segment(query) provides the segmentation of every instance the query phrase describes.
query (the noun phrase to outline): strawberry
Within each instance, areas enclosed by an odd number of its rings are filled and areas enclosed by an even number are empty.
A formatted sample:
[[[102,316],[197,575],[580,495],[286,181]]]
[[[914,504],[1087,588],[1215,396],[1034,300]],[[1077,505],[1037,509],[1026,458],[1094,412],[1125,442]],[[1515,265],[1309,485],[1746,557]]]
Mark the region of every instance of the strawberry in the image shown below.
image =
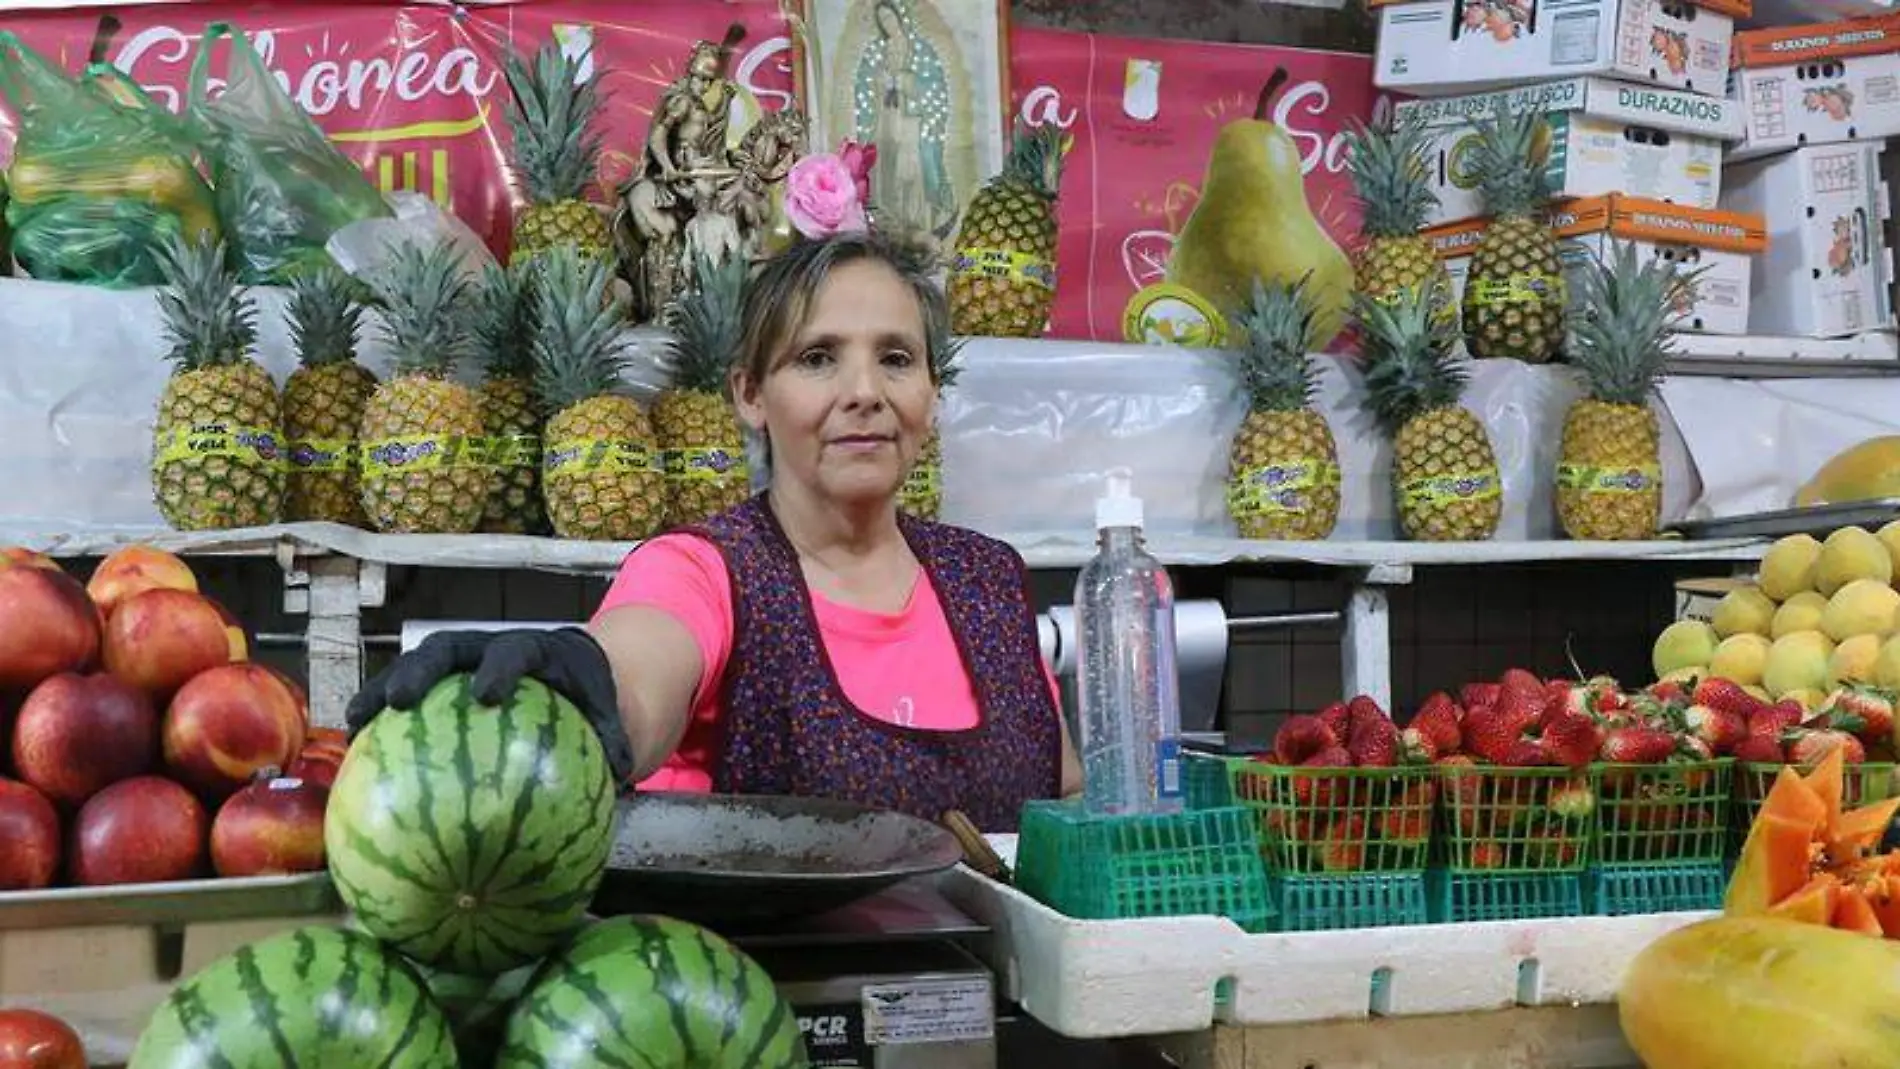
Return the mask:
[[[1349,788],[1344,778],[1339,776],[1294,776],[1295,803],[1301,805],[1330,806],[1336,795]],[[1301,768],[1348,768],[1352,766],[1352,756],[1343,746],[1331,745],[1300,763]]]
[[[1474,706],[1490,706],[1496,704],[1501,687],[1495,683],[1470,683],[1460,689],[1459,704],[1467,710]]]
[[[1588,705],[1588,692],[1583,684],[1567,680],[1553,679],[1546,682],[1544,686],[1544,705],[1545,715],[1550,716],[1574,708],[1582,712]]]
[[[1739,715],[1746,723],[1762,705],[1755,697],[1747,693],[1740,685],[1728,680],[1710,676],[1700,681],[1694,689],[1692,699],[1694,705],[1728,712]]]
[[[1843,761],[1848,764],[1858,764],[1865,761],[1865,750],[1859,739],[1844,731],[1829,729],[1818,730],[1797,728],[1784,733],[1783,740],[1787,747],[1787,760],[1805,770],[1813,767],[1832,750],[1838,748],[1843,751]]]
[[[1473,755],[1494,764],[1501,764],[1516,742],[1523,738],[1523,726],[1509,719],[1501,709],[1479,705],[1467,710],[1462,732],[1464,747]]]
[[[1528,738],[1521,737],[1512,743],[1500,764],[1513,767],[1539,767],[1550,763],[1546,750],[1539,741]]]
[[[1584,768],[1595,759],[1602,742],[1602,734],[1595,721],[1586,714],[1565,709],[1546,721],[1539,743],[1546,763],[1572,768]]]
[[[1850,732],[1865,742],[1874,742],[1892,737],[1896,693],[1881,688],[1855,684],[1850,684],[1836,689],[1827,700],[1826,706],[1831,726]]]
[[[1678,681],[1658,681],[1644,690],[1647,695],[1665,703],[1687,702],[1691,697]]]
[[[1532,673],[1522,668],[1509,668],[1501,675],[1498,681],[1501,691],[1517,691],[1530,696],[1543,696],[1545,683]]]
[[[1344,702],[1334,702],[1315,714],[1327,727],[1332,733],[1335,739],[1343,742],[1349,735],[1350,722],[1348,708]]]
[[[1534,693],[1523,689],[1507,689],[1501,690],[1496,709],[1519,733],[1541,722],[1545,712],[1541,692]]]
[[[1282,723],[1274,738],[1273,751],[1277,762],[1287,765],[1300,765],[1316,754],[1343,742],[1343,738],[1334,734],[1319,717],[1310,715],[1294,715]]]
[[[1677,750],[1674,737],[1663,731],[1647,727],[1619,727],[1608,733],[1599,752],[1602,760],[1613,763],[1632,764],[1655,764],[1661,762]]]
[[[1462,712],[1446,693],[1436,692],[1428,697],[1415,714],[1402,735],[1402,746],[1417,759],[1429,762],[1440,756],[1455,753],[1463,743],[1460,725]]]
[[[1494,870],[1506,867],[1507,859],[1504,849],[1500,844],[1492,842],[1473,842],[1465,846],[1465,868],[1473,870]]]
[[[1346,747],[1357,767],[1392,767],[1398,760],[1401,734],[1395,724],[1381,713],[1377,715],[1355,716]]]
[[[1318,845],[1319,865],[1323,871],[1332,872],[1358,871],[1365,868],[1367,829],[1363,818],[1353,813],[1328,829]]]
[[[1547,808],[1562,819],[1573,821],[1585,820],[1596,807],[1596,795],[1583,780],[1573,780],[1553,789],[1547,801]]]
[[[1431,812],[1430,805],[1419,807],[1408,806],[1390,809],[1380,814],[1380,834],[1382,838],[1395,844],[1408,845],[1420,845],[1428,838]]]
[[[1678,717],[1682,730],[1706,745],[1714,756],[1728,756],[1748,736],[1748,722],[1745,715],[1732,709],[1694,703],[1681,711]]]
[[[1738,761],[1748,763],[1781,764],[1784,760],[1784,751],[1777,735],[1764,732],[1747,735],[1732,751],[1731,755]]]
[[[1389,714],[1373,699],[1364,695],[1357,695],[1349,700],[1347,704],[1349,726],[1356,726],[1363,722],[1374,720],[1390,720]]]
[[[1749,715],[1748,730],[1750,734],[1763,733],[1778,736],[1787,729],[1800,724],[1804,718],[1804,710],[1798,702],[1789,700],[1777,702],[1771,705],[1760,706]]]

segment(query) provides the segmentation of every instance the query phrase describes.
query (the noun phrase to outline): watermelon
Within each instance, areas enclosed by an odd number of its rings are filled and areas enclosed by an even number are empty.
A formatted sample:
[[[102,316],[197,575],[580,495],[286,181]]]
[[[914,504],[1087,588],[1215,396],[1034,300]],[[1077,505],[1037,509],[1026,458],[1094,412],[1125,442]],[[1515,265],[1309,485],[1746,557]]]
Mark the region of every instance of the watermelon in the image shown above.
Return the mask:
[[[590,723],[566,700],[537,680],[524,679],[506,708],[487,708],[472,700],[466,673],[439,681],[416,709],[381,714],[354,740],[330,794],[324,829],[329,871],[341,898],[363,929],[417,962],[460,975],[491,979],[551,953],[580,928],[605,871],[613,834],[616,789],[602,747]]]
[[[526,990],[536,971],[535,966],[524,966],[493,979],[462,976],[411,962],[429,993],[448,1021],[455,1045],[465,1066],[492,1064],[494,1050],[499,1049],[508,1015],[514,1003]]]
[[[810,1064],[795,1014],[760,964],[714,933],[677,919],[653,916],[622,916],[592,924],[561,952],[547,960],[510,1015],[496,1069],[590,1069],[597,1066],[637,1066],[655,1069],[802,1069]]]
[[[310,925],[243,947],[212,963],[173,990],[142,1031],[127,1069],[256,1069],[297,1066],[374,1066],[380,1069],[450,1069],[459,1064],[448,1023],[407,963],[366,935],[337,928]]]

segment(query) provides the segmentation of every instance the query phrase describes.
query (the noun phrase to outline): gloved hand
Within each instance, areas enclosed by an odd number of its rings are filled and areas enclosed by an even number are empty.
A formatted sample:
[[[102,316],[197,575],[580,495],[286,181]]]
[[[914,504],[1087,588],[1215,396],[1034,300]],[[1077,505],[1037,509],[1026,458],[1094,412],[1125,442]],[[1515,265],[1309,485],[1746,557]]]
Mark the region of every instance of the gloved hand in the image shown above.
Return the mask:
[[[385,709],[412,710],[440,680],[460,672],[472,672],[471,694],[480,704],[496,706],[510,698],[523,678],[534,678],[571,701],[595,728],[618,787],[632,774],[633,756],[618,710],[616,688],[610,663],[596,640],[581,627],[555,630],[447,631],[433,633],[366,683],[347,706],[346,717],[351,740]]]

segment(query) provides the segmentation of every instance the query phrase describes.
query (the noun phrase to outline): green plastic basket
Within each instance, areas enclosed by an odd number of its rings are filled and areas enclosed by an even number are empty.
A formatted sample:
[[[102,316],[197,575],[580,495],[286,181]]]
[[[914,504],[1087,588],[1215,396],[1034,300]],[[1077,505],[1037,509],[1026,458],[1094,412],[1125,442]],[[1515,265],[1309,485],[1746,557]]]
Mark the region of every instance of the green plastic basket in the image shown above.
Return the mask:
[[[1437,778],[1432,766],[1393,768],[1306,768],[1270,764],[1250,759],[1230,758],[1227,764],[1233,801],[1255,813],[1260,850],[1269,873],[1278,876],[1342,875],[1423,871],[1429,861]]]
[[[1222,915],[1249,932],[1268,931],[1272,918],[1265,873],[1254,840],[1251,815],[1245,808],[1194,810],[1168,815],[1090,816],[1076,800],[1026,802],[1019,829],[1016,885],[1027,894],[1066,915],[1080,919],[1116,919],[1192,915]]]
[[[1226,757],[1191,751],[1182,754],[1184,800],[1187,808],[1195,810],[1232,807],[1235,803],[1232,796]]]
[[[1597,766],[1598,813],[1592,863],[1599,867],[1678,865],[1690,862],[1719,861],[1725,850],[1733,776],[1731,759],[1646,765],[1604,764]]]
[[[1455,923],[1583,916],[1583,873],[1465,873],[1434,869],[1426,875],[1433,922]]]
[[[1430,914],[1423,872],[1329,876],[1269,877],[1269,884],[1278,918],[1276,929],[1289,932],[1416,925],[1429,923]]]
[[[1595,769],[1576,771],[1555,768],[1440,765],[1442,803],[1438,809],[1438,856],[1440,866],[1453,873],[1581,873],[1587,863],[1597,815],[1597,789]]]
[[[1729,822],[1728,849],[1731,856],[1738,855],[1756,816],[1783,764],[1755,763],[1735,763],[1732,774],[1731,815]],[[1843,805],[1848,808],[1893,797],[1896,789],[1896,763],[1871,762],[1844,766]]]
[[[1718,860],[1680,865],[1630,866],[1591,869],[1587,880],[1588,906],[1591,913],[1610,916],[1721,909],[1727,882],[1725,862]]]

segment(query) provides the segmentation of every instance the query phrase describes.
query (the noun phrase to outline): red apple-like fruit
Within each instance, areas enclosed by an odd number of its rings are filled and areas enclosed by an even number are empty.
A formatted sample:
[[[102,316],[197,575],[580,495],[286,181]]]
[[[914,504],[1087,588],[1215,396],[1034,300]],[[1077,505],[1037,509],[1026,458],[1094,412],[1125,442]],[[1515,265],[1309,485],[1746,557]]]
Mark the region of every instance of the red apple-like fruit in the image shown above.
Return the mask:
[[[162,745],[165,765],[177,779],[210,801],[221,800],[241,789],[266,767],[287,768],[303,748],[308,724],[307,702],[300,686],[267,666],[246,663],[220,666],[196,675],[176,693],[163,720]]]
[[[162,702],[188,681],[207,669],[248,660],[248,642],[241,626],[215,601],[200,593],[156,587],[121,601],[108,620],[104,632],[104,663],[108,670]]]
[[[99,615],[79,582],[58,568],[0,558],[0,689],[24,692],[59,672],[81,670],[91,665],[101,650]]]
[[[159,758],[159,718],[146,694],[107,672],[87,674],[65,673],[52,677],[33,690],[17,714],[11,735],[15,774],[55,802],[73,809],[107,785],[151,771]]]
[[[49,799],[26,783],[0,778],[0,842],[6,845],[0,852],[0,891],[38,890],[50,886],[58,870],[60,858],[60,826],[57,811]]]
[[[118,605],[131,597],[150,589],[171,589],[196,593],[199,589],[196,575],[183,560],[170,552],[146,545],[130,545],[122,548],[105,557],[94,571],[85,589],[108,619]]]
[[[35,1010],[16,1008],[0,1010],[0,1069],[86,1069],[88,1060],[80,1038],[73,1028],[57,1017]]]
[[[73,884],[91,886],[184,880],[199,874],[203,862],[208,831],[208,816],[196,797],[179,784],[158,776],[144,776],[121,781],[97,793],[82,807],[74,823],[69,868]]]
[[[18,546],[0,547],[0,566],[14,565],[36,567],[51,570],[60,570],[56,561],[51,557],[41,552]]]
[[[214,868],[220,876],[231,877],[290,874],[322,870],[325,864],[324,820],[329,788],[305,779],[290,777],[261,777],[225,801],[214,820],[210,836],[210,850]]]
[[[341,770],[344,754],[327,745],[307,745],[285,771],[286,776],[308,780],[330,789]]]

